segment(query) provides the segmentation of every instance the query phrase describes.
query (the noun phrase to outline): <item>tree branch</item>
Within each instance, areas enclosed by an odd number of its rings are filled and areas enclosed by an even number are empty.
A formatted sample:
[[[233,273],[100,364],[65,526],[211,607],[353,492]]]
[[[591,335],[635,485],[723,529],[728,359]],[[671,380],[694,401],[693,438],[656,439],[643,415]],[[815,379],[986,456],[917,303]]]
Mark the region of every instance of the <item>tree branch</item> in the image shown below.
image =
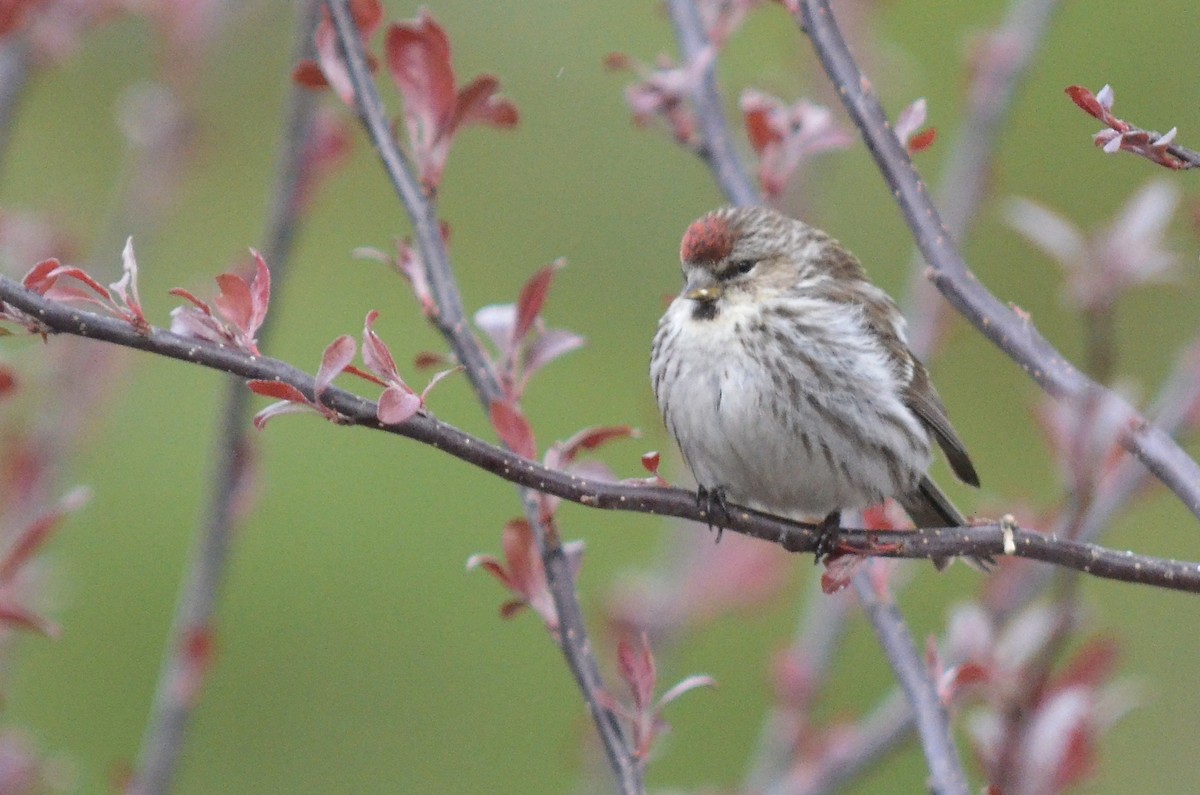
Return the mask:
[[[410,219],[437,312],[432,319],[462,365],[486,412],[503,396],[499,381],[484,351],[467,324],[438,219],[435,200],[420,185],[406,156],[397,146],[370,73],[347,0],[327,0],[354,90],[357,112]],[[561,649],[585,701],[623,793],[641,793],[644,788],[639,761],[634,757],[615,713],[601,702],[605,687],[592,651],[581,609],[575,593],[574,582],[555,526],[542,515],[536,494],[527,487],[518,492],[526,516],[535,535],[559,621]]]
[[[196,639],[211,636],[220,586],[223,581],[237,518],[234,505],[249,473],[248,411],[250,394],[241,380],[231,377],[221,411],[213,463],[213,480],[207,514],[197,532],[192,556],[186,568],[155,691],[154,700],[141,747],[136,777],[129,792],[146,795],[169,792],[177,770],[191,716],[198,700],[193,696],[199,683]],[[290,93],[263,253],[271,269],[272,287],[277,297],[290,259],[300,207],[298,198],[305,171],[316,100],[314,93],[294,85]],[[313,35],[319,15],[321,0],[309,0],[298,12],[294,62],[314,56]],[[269,315],[259,331],[258,341],[263,344],[272,324]]]
[[[883,578],[867,567],[854,577],[854,586],[880,644],[883,648],[896,677],[916,718],[916,724],[930,773],[930,791],[942,795],[967,795],[969,790],[959,754],[951,735],[949,718],[927,666],[923,661],[905,621],[891,597]]]
[[[1082,400],[1091,390],[1105,390],[1068,362],[1032,325],[993,296],[968,269],[957,250],[908,155],[893,134],[869,80],[860,72],[838,29],[826,0],[791,0],[789,6],[811,40],[821,62],[902,209],[919,247],[931,267],[930,278],[956,309],[1020,366],[1044,389],[1056,398]],[[1121,445],[1142,460],[1158,479],[1170,488],[1195,516],[1200,517],[1200,467],[1162,430],[1153,426],[1117,394],[1105,394],[1124,415]]]
[[[980,46],[980,53],[968,94],[966,116],[946,159],[938,192],[938,206],[942,208],[944,225],[951,238],[961,247],[985,196],[999,137],[1020,83],[1040,48],[1052,17],[1059,7],[1059,0],[1013,0],[999,28],[988,33]],[[921,358],[928,357],[933,349],[945,305],[925,275],[926,266],[920,251],[914,251],[905,305],[910,348]]]
[[[697,118],[701,139],[698,154],[710,169],[716,182],[728,200],[739,206],[753,206],[761,203],[760,195],[739,158],[730,136],[720,96],[716,86],[714,58],[705,68],[697,87],[692,95],[692,105]],[[668,8],[679,46],[681,59],[685,65],[693,63],[702,56],[706,49],[714,46],[703,24],[697,4],[692,0],[668,0]]]
[[[813,553],[819,537],[814,526],[731,505],[729,517],[709,516],[690,490],[647,485],[640,481],[615,483],[583,478],[546,467],[469,434],[426,413],[395,427],[378,421],[376,403],[334,386],[321,393],[320,402],[339,413],[341,424],[358,425],[403,436],[438,449],[520,486],[590,507],[671,516],[712,525],[777,544],[792,552]],[[1100,577],[1200,594],[1200,564],[1113,551],[1096,545],[1048,536],[1000,522],[965,527],[932,529],[906,532],[845,529],[838,537],[845,548],[880,557],[925,559],[939,557],[1012,555],[1060,565]],[[104,341],[233,374],[242,378],[285,382],[314,400],[314,378],[286,362],[184,337],[156,328],[143,335],[123,321],[43,298],[6,277],[0,277],[0,301],[37,319],[49,333],[62,333]]]

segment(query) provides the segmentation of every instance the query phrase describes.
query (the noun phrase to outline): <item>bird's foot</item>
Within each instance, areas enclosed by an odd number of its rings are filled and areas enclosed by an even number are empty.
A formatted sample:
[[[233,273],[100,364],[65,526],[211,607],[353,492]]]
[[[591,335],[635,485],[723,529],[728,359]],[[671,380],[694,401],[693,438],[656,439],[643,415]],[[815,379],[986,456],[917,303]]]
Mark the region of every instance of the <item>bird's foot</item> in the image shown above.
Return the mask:
[[[703,511],[708,523],[708,527],[710,531],[714,529],[714,519],[719,513],[720,519],[727,520],[731,517],[724,487],[715,487],[710,489],[703,486],[698,486],[696,499],[698,508]],[[716,542],[720,542],[724,528],[717,524],[716,529],[717,533]]]
[[[814,564],[820,563],[837,549],[841,530],[840,524],[841,516],[840,511],[833,511],[826,516],[816,526],[817,541],[814,551]]]

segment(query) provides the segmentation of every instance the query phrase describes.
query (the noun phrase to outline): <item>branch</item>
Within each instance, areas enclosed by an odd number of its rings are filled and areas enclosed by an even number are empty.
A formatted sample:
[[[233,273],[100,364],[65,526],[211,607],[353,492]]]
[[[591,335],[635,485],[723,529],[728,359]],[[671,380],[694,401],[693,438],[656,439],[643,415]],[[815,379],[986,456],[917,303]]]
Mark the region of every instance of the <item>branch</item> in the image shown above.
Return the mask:
[[[1065,92],[1080,109],[1104,123],[1107,128],[1093,135],[1093,143],[1110,155],[1120,151],[1130,152],[1171,170],[1187,170],[1200,166],[1200,152],[1175,144],[1176,127],[1164,134],[1135,126],[1116,116],[1112,112],[1114,97],[1112,88],[1107,85],[1095,96],[1083,86],[1072,85]]]
[[[191,715],[197,703],[196,691],[202,682],[208,642],[212,635],[219,588],[223,580],[237,520],[235,503],[242,492],[250,464],[250,441],[247,434],[249,393],[242,381],[230,378],[226,400],[222,408],[213,465],[211,500],[205,517],[196,534],[195,547],[187,567],[166,645],[153,703],[140,750],[136,778],[128,791],[140,795],[169,792],[177,769]],[[298,197],[304,178],[316,96],[297,85],[291,90],[264,248],[266,261],[270,263],[273,289],[278,293],[290,257],[300,208]],[[319,17],[320,0],[311,0],[298,12],[295,61],[313,56],[312,35]],[[263,342],[271,324],[269,315],[259,330],[259,342]]]
[[[773,543],[798,554],[814,552],[819,537],[814,525],[784,519],[739,506],[730,506],[729,517],[709,516],[691,490],[647,485],[640,481],[617,483],[583,478],[546,467],[469,434],[426,413],[417,415],[400,426],[384,425],[378,420],[376,403],[334,386],[320,393],[320,402],[340,414],[338,424],[357,425],[403,436],[435,448],[520,486],[590,507],[671,516],[716,526]],[[1200,594],[1200,564],[1113,551],[1096,545],[1048,536],[1001,522],[966,527],[931,529],[907,532],[844,529],[838,539],[848,549],[879,557],[925,559],[941,557],[1010,555],[1051,563],[1105,578]],[[7,277],[0,277],[0,301],[37,319],[49,333],[64,333],[138,349],[249,379],[278,381],[292,385],[314,401],[314,378],[286,362],[183,337],[155,327],[142,335],[124,321],[43,298]]]
[[[32,65],[29,43],[25,35],[8,37],[6,41],[0,44],[0,164],[1,166],[8,152],[12,135],[17,106],[24,94],[24,90],[28,82]]]
[[[714,58],[705,68],[692,95],[692,105],[697,118],[701,139],[698,154],[710,169],[716,182],[728,200],[738,206],[751,206],[761,204],[761,198],[746,170],[740,161],[730,136],[720,97],[716,87]],[[685,65],[693,63],[702,56],[705,49],[714,46],[703,24],[697,3],[692,0],[668,0],[668,8],[679,45],[681,60]]]
[[[948,714],[938,694],[936,685],[916,646],[905,622],[889,592],[883,574],[876,563],[854,576],[854,586],[880,644],[884,649],[894,673],[916,718],[916,724],[930,773],[930,791],[943,795],[966,795],[969,790],[959,754],[952,738]]]
[[[1013,0],[1000,27],[986,35],[982,42],[967,100],[967,114],[946,159],[938,192],[938,206],[942,207],[945,230],[958,245],[962,245],[984,197],[991,175],[998,139],[1013,102],[1017,88],[1039,50],[1052,16],[1058,10],[1059,0]],[[925,276],[925,263],[919,251],[913,254],[905,311],[908,322],[909,347],[921,358],[927,357],[933,349],[945,305]]]
[[[1090,380],[1071,364],[1025,319],[998,301],[968,269],[957,250],[908,155],[893,134],[869,80],[859,71],[834,21],[827,0],[792,0],[790,7],[813,44],[819,58],[897,200],[923,254],[931,266],[930,278],[956,309],[1029,374],[1045,391],[1059,399],[1081,400],[1096,389],[1123,414],[1122,446],[1141,460],[1200,519],[1200,468],[1167,433],[1151,424],[1119,396]]]
[[[378,153],[395,191],[410,218],[437,312],[432,318],[466,372],[486,413],[492,404],[503,397],[497,377],[485,353],[468,327],[442,235],[434,198],[422,189],[406,156],[397,145],[368,68],[365,55],[346,0],[329,0],[328,4],[354,90],[356,110]],[[629,746],[615,713],[601,702],[605,689],[591,646],[569,567],[556,529],[550,521],[545,520],[535,493],[526,485],[518,492],[527,518],[535,534],[559,620],[559,638],[564,656],[581,692],[623,793],[643,792],[641,766]]]

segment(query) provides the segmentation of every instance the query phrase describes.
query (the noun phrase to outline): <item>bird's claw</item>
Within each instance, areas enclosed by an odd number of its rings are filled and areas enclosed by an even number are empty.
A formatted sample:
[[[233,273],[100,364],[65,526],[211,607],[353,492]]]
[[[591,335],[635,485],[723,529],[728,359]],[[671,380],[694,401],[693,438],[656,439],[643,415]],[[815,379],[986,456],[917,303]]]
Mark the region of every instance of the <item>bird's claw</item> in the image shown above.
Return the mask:
[[[723,528],[720,524],[714,525],[713,519],[720,511],[720,518],[727,521],[730,517],[730,513],[725,489],[719,486],[710,489],[703,486],[698,486],[696,499],[697,507],[704,513],[710,531],[716,528],[717,533],[716,542],[719,543],[722,537]]]
[[[814,564],[819,564],[837,549],[841,532],[840,522],[841,518],[839,510],[829,514],[817,524],[816,529],[817,540],[814,550]]]

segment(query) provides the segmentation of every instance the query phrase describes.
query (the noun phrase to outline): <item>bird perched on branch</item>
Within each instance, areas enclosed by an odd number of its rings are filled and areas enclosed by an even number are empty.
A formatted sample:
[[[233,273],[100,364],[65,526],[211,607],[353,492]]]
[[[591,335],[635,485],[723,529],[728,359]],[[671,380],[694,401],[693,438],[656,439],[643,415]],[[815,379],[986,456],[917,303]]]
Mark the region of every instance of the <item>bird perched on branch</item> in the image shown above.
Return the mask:
[[[905,321],[893,299],[870,282],[859,260],[825,232],[766,208],[721,208],[693,222],[682,238],[681,255],[685,285],[661,319],[653,344],[650,368],[653,389],[667,427],[699,485],[699,498],[722,509],[726,500],[793,519],[820,519],[822,538],[817,557],[834,549],[841,511],[864,508],[895,497],[918,527],[963,526],[966,520],[927,475],[934,443],[941,447],[957,477],[977,488],[979,477],[925,369],[906,344]]]

